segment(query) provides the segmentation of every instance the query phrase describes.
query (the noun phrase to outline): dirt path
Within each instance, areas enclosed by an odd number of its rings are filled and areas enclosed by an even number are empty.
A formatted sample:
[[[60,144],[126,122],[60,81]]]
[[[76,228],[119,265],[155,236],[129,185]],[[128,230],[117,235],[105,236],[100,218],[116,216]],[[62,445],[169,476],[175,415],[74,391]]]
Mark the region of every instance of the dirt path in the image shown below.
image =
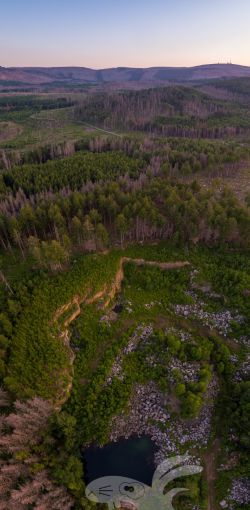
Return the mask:
[[[131,262],[137,265],[145,265],[152,266],[167,270],[183,268],[183,267],[190,266],[190,263],[187,261],[164,262],[152,261],[151,261],[143,259],[136,259],[127,257],[123,257],[122,259],[122,263]]]
[[[157,318],[157,323],[161,328],[165,327],[174,326],[178,328],[184,327],[183,328],[191,333],[195,329],[201,336],[210,337],[214,335],[216,337],[231,348],[235,352],[239,351],[241,347],[233,338],[225,337],[221,334],[214,328],[211,329],[210,327],[203,324],[197,320],[192,319],[174,315],[172,316],[159,315]]]
[[[197,320],[188,318],[186,319],[178,316],[178,320],[179,324],[187,324],[189,325],[189,329],[193,329],[195,326],[195,328],[200,334],[208,337],[213,335],[215,336],[221,341],[227,345],[234,351],[236,352],[240,350],[240,345],[232,338],[226,337],[219,333],[217,329],[215,328],[211,328],[208,326],[203,324]]]
[[[110,135],[116,136],[122,138],[123,136],[123,135],[118,133],[101,128],[95,126],[88,123],[83,122],[82,124],[87,127],[95,130],[103,132],[107,134],[112,134]]]
[[[215,483],[217,475],[216,470],[216,462],[220,445],[219,439],[217,437],[213,442],[211,446],[204,455],[205,471],[206,478],[208,490],[208,495],[207,510],[217,510],[215,499]]]

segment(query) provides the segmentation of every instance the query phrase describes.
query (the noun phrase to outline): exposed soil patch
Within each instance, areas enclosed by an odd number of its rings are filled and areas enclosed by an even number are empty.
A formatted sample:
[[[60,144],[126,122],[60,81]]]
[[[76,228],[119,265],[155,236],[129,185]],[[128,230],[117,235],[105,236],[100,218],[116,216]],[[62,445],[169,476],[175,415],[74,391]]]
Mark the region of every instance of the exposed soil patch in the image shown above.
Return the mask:
[[[165,270],[184,268],[182,267],[190,266],[190,263],[187,261],[166,262],[151,261],[143,259],[138,259],[123,257],[122,260],[123,264],[125,262],[132,262],[135,264],[141,266],[139,265],[145,266],[143,265],[157,267],[163,269],[167,269]]]

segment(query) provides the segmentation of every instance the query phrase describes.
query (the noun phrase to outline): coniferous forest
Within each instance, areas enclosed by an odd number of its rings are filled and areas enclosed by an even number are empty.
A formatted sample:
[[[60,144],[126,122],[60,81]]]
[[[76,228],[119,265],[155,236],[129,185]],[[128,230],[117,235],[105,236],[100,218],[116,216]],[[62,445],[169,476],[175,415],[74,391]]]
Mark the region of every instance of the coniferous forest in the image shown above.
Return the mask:
[[[89,501],[86,496],[87,468],[84,453],[92,444],[101,448],[127,438],[149,436],[154,446],[155,466],[169,456],[189,453],[194,463],[202,465],[202,472],[179,482],[189,490],[188,496],[181,494],[175,498],[175,508],[181,510],[243,510],[249,508],[250,390],[249,367],[250,315],[250,78],[227,78],[145,87],[110,86],[93,83],[85,86],[56,83],[29,91],[10,82],[0,96],[0,485],[0,510],[54,510],[108,508]]]

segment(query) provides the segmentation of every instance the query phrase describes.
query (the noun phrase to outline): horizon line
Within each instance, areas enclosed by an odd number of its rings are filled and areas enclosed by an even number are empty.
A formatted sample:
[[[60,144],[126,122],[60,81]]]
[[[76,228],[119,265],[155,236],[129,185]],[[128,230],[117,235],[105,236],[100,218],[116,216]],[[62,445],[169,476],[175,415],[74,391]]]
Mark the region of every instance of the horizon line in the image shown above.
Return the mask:
[[[44,69],[63,68],[87,69],[95,71],[99,71],[113,69],[152,69],[157,68],[180,69],[188,69],[207,66],[220,65],[230,65],[240,67],[250,67],[250,65],[234,63],[230,61],[228,62],[214,62],[203,64],[199,64],[186,66],[182,65],[184,66],[155,65],[144,67],[138,66],[116,65],[108,67],[89,67],[82,65],[69,65],[71,64],[65,65],[20,65],[4,66],[0,65],[0,70],[1,68],[9,70],[18,68],[19,69],[27,69],[27,68],[31,69],[44,68]]]

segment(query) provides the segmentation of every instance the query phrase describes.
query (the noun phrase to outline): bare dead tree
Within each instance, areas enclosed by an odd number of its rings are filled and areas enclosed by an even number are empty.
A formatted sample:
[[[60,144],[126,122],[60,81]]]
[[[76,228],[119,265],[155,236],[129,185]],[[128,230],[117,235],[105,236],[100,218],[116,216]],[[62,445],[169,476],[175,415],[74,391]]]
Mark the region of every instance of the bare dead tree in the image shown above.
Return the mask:
[[[8,291],[12,294],[13,294],[13,292],[12,288],[11,288],[9,283],[3,272],[0,269],[0,281],[2,281],[2,282],[5,286]]]

